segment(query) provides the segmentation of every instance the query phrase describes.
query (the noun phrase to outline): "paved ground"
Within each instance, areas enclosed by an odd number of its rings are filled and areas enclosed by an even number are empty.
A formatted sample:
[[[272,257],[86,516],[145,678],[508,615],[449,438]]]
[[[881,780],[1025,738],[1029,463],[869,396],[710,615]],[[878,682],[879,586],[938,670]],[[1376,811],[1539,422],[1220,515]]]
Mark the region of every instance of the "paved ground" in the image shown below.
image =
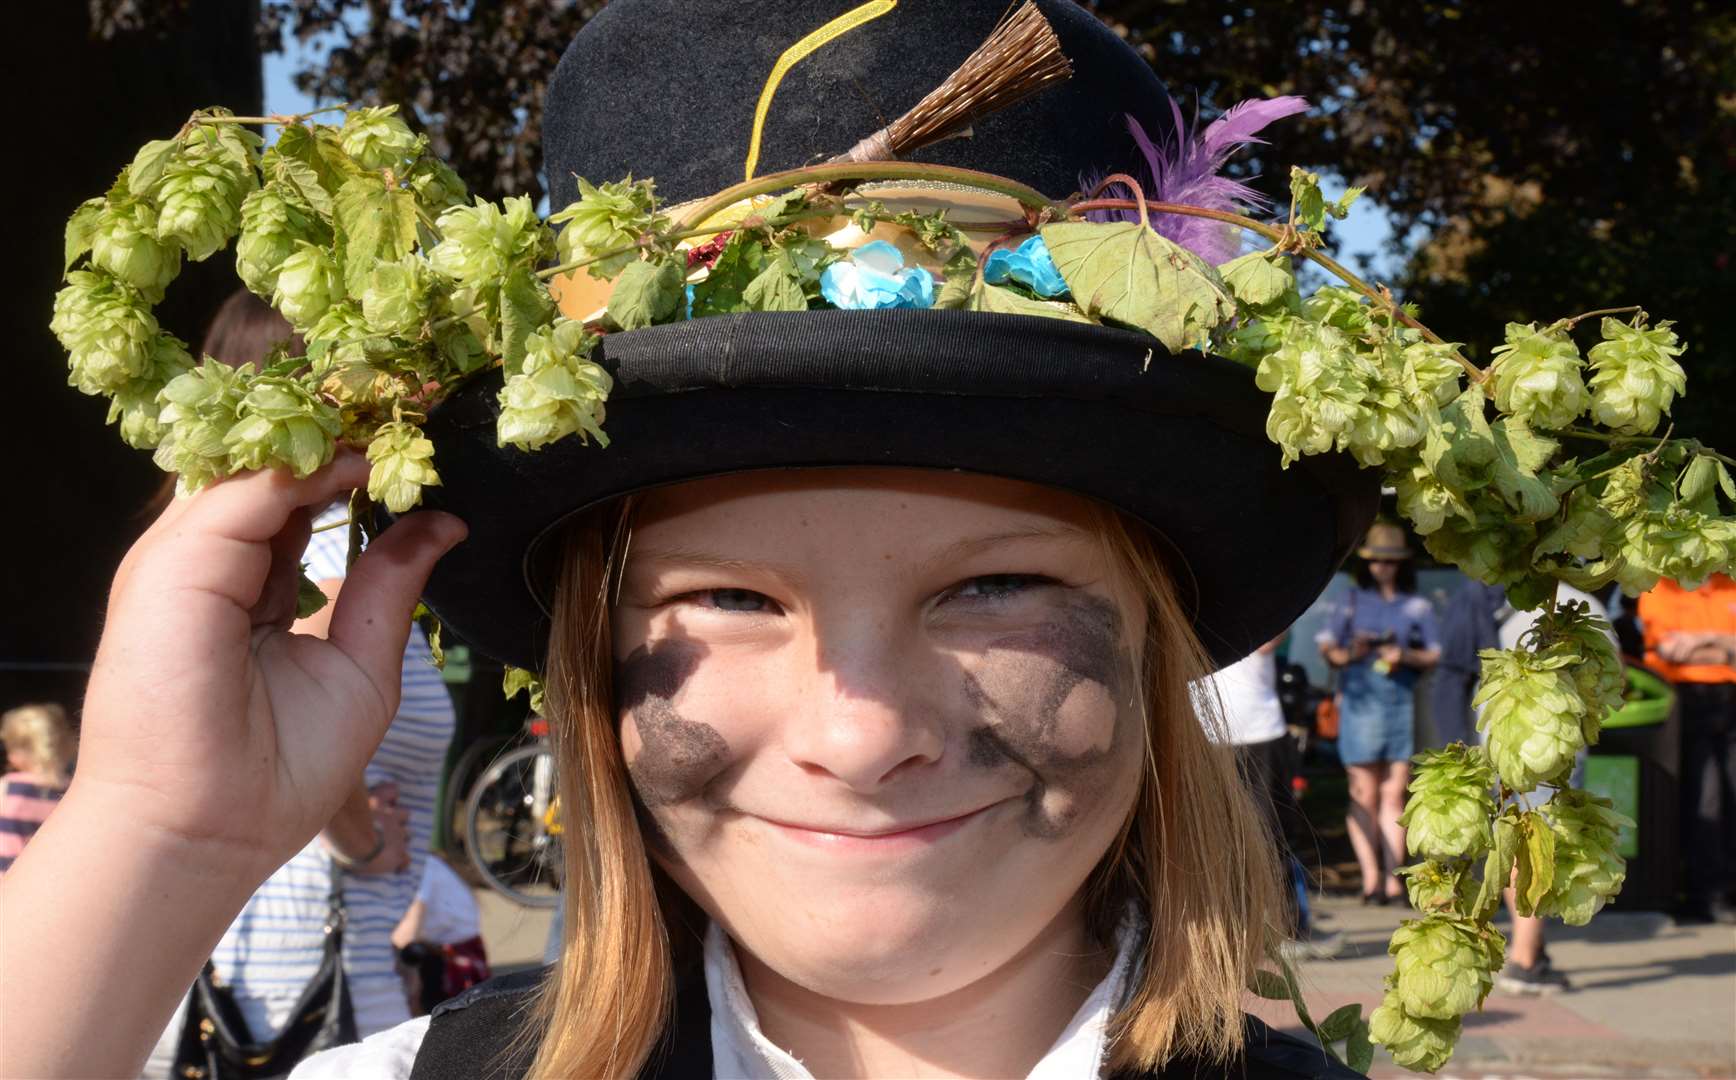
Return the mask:
[[[1549,949],[1553,963],[1573,979],[1574,990],[1543,998],[1518,998],[1492,993],[1482,1013],[1468,1019],[1456,1058],[1441,1075],[1470,1078],[1736,1077],[1736,926],[1677,926],[1664,915],[1606,909],[1586,928],[1551,927]],[[1307,962],[1302,972],[1311,1009],[1317,1017],[1353,1000],[1371,1009],[1379,1001],[1382,979],[1389,969],[1385,942],[1404,913],[1382,908],[1363,908],[1353,900],[1328,898],[1318,902],[1321,926],[1342,933],[1347,948],[1340,959]],[[497,971],[540,962],[550,913],[519,908],[482,890],[484,935]],[[1252,1007],[1278,1026],[1295,1026],[1288,1004],[1260,1002]],[[1374,1076],[1401,1076],[1407,1073],[1377,1061]]]

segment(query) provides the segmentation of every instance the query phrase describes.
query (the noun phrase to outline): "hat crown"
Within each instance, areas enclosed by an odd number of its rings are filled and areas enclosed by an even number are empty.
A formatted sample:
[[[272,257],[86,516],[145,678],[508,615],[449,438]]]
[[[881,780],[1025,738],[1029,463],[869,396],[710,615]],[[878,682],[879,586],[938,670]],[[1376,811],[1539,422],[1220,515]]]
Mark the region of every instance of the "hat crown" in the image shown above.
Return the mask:
[[[1361,552],[1409,556],[1410,553],[1403,528],[1395,524],[1382,522],[1369,527]]]
[[[802,37],[861,5],[858,0],[760,0],[747,4],[705,0],[616,0],[592,18],[566,51],[549,85],[544,112],[544,146],[551,205],[559,208],[577,197],[576,176],[593,181],[652,176],[666,204],[701,198],[743,180],[756,106],[779,58]],[[895,119],[946,79],[1012,9],[1006,0],[902,0],[888,11],[833,38],[788,68],[766,111],[756,175],[798,167],[838,155]],[[1073,192],[1086,172],[1120,170],[1136,161],[1125,118],[1130,114],[1159,142],[1174,128],[1168,95],[1150,66],[1103,23],[1069,0],[1033,0],[1053,27],[1073,67],[1072,79],[974,123],[972,136],[949,139],[910,154],[912,160],[978,169],[1018,180],[1057,198]]]

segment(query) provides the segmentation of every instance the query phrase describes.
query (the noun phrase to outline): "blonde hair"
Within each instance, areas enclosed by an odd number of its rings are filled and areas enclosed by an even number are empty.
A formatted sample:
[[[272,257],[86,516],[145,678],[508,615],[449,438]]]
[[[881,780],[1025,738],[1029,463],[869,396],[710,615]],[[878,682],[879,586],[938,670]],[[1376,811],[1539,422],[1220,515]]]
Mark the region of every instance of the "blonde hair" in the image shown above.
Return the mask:
[[[1128,996],[1112,1023],[1109,1071],[1154,1069],[1179,1053],[1224,1063],[1242,1049],[1244,988],[1279,931],[1279,881],[1266,826],[1237,774],[1230,749],[1207,738],[1211,702],[1194,700],[1189,686],[1211,670],[1150,530],[1104,508],[1094,524],[1107,553],[1146,602],[1149,614],[1141,667],[1147,716],[1145,766],[1129,819],[1085,884],[1088,926],[1105,942],[1132,901],[1147,915]],[[670,1015],[678,963],[696,964],[703,917],[649,860],[619,744],[612,688],[611,601],[623,560],[632,510],[630,499],[588,513],[571,528],[554,606],[545,689],[565,811],[566,928],[561,962],[528,1015],[514,1051],[522,1054],[541,1035],[529,1075],[541,1077],[633,1076],[656,1049]]]
[[[76,753],[76,741],[63,706],[51,703],[32,703],[7,710],[0,719],[0,740],[9,751],[22,751],[29,754],[33,761],[33,770],[49,777],[55,784],[63,786],[67,783],[69,767]]]

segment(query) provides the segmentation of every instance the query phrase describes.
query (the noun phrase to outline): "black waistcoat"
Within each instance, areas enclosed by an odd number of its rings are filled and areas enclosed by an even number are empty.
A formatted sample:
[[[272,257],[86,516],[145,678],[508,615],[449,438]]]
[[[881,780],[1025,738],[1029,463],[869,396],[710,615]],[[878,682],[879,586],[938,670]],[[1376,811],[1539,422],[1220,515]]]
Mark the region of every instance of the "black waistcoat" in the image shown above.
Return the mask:
[[[536,1050],[534,1043],[527,1043],[514,1054],[503,1056],[520,1025],[531,994],[549,968],[492,979],[437,1007],[412,1069],[411,1080],[523,1080]],[[1360,1075],[1330,1059],[1317,1046],[1273,1030],[1254,1017],[1246,1017],[1247,1035],[1243,1058],[1229,1065],[1208,1065],[1189,1058],[1176,1058],[1150,1074],[1120,1074],[1113,1080],[1240,1080],[1342,1080]],[[713,1080],[709,1004],[702,972],[680,980],[670,1032],[639,1075],[638,1080]]]

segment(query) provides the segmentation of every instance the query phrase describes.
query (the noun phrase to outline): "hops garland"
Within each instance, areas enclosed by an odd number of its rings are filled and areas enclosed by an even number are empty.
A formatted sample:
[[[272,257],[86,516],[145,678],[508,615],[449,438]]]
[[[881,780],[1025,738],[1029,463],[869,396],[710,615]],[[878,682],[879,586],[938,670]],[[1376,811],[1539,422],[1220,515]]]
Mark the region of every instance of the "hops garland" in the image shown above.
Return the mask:
[[[1370,1034],[1404,1066],[1434,1071],[1448,1060],[1464,1013],[1481,1005],[1504,945],[1488,924],[1504,884],[1515,880],[1522,909],[1583,923],[1621,886],[1617,832],[1630,824],[1604,801],[1564,788],[1534,810],[1523,794],[1562,778],[1620,700],[1623,674],[1601,626],[1575,605],[1553,603],[1556,581],[1592,590],[1614,581],[1634,595],[1666,576],[1692,586],[1736,561],[1736,463],[1693,440],[1652,435],[1687,386],[1676,334],[1637,309],[1601,313],[1600,340],[1581,358],[1577,318],[1511,325],[1486,371],[1421,326],[1414,312],[1324,260],[1346,282],[1301,295],[1291,259],[1315,259],[1328,218],[1341,218],[1356,192],[1328,204],[1313,174],[1292,170],[1292,214],[1279,225],[1236,219],[1273,245],[1215,268],[1144,226],[1144,198],[1056,203],[1012,181],[929,165],[875,162],[875,176],[957,183],[1019,201],[1026,216],[985,281],[984,259],[943,213],[891,212],[855,192],[865,166],[839,162],[736,186],[676,221],[663,212],[650,180],[579,181],[580,199],[541,221],[529,199],[469,200],[462,182],[389,107],[352,110],[335,126],[300,117],[236,118],[219,109],[196,114],[176,137],[146,144],[105,194],[73,212],[51,327],[68,354],[69,385],[110,399],[109,421],[190,491],[236,471],[279,466],[303,476],[329,461],[339,440],[367,447],[370,498],[401,514],[441,479],[423,423],[431,407],[479,371],[502,368],[497,439],[527,453],[572,436],[603,449],[610,376],[590,360],[599,334],[726,312],[895,304],[1000,311],[1135,327],[1175,351],[1196,346],[1246,364],[1272,400],[1266,429],[1286,466],[1307,455],[1342,451],[1383,472],[1429,552],[1545,614],[1518,649],[1486,651],[1479,696],[1487,748],[1456,747],[1421,755],[1404,819],[1418,864],[1403,870],[1420,918],[1395,934],[1387,998],[1366,1021],[1349,1005],[1312,1030],[1366,1068]],[[307,354],[235,368],[193,357],[150,313],[185,261],[207,259],[234,240],[238,275],[302,333]],[[902,229],[941,266],[938,273],[837,250],[802,227],[809,218]],[[558,315],[547,281],[581,269],[612,286],[605,311],[584,324]],[[1086,221],[1108,208],[1139,211],[1140,221]],[[283,124],[270,149],[244,123]],[[509,689],[539,689],[533,673],[509,671]],[[875,288],[842,286],[872,271]]]

